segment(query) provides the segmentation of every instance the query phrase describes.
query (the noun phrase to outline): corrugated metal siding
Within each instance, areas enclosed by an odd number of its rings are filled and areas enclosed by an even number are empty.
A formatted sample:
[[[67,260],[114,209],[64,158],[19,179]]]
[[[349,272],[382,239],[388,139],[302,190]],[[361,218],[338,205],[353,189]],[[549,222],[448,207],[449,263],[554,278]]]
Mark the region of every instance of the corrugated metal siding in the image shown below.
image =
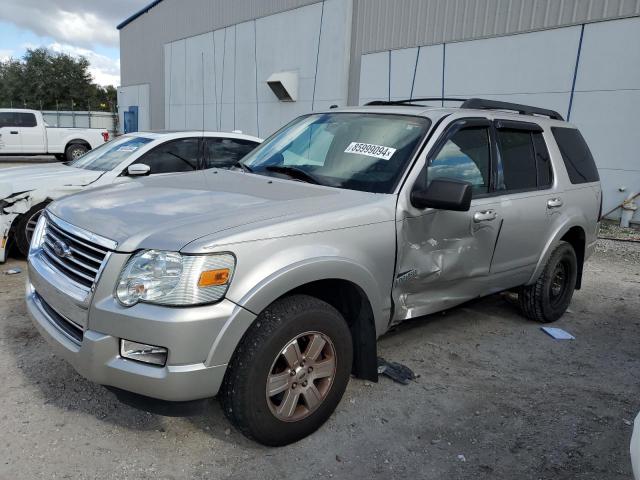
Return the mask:
[[[356,30],[354,40],[362,53],[463,40],[542,29],[640,14],[640,0],[358,0]]]
[[[372,52],[466,40],[524,32],[636,15],[640,15],[640,0],[354,0],[354,17],[352,31],[351,63],[349,85],[349,103],[357,102],[361,55]]]
[[[207,32],[245,21],[316,3],[322,0],[191,0],[187,1],[173,0],[165,0],[120,30],[121,60],[121,86],[150,83],[150,107],[151,127],[155,129],[164,128],[164,72],[163,45],[169,42]]]

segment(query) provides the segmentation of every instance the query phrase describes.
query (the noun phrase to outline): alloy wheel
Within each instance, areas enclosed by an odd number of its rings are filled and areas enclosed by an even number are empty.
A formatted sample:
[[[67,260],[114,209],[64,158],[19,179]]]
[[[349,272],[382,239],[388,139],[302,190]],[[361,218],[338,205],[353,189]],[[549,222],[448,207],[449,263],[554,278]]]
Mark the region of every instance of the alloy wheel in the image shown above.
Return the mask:
[[[30,244],[38,221],[42,213],[42,209],[33,214],[29,217],[25,226],[25,236],[29,244]]]
[[[267,403],[273,415],[280,420],[288,422],[295,422],[306,418],[322,404],[331,389],[336,372],[337,359],[334,344],[326,335],[315,331],[301,334],[287,343],[277,356],[272,365],[267,379],[266,388]]]

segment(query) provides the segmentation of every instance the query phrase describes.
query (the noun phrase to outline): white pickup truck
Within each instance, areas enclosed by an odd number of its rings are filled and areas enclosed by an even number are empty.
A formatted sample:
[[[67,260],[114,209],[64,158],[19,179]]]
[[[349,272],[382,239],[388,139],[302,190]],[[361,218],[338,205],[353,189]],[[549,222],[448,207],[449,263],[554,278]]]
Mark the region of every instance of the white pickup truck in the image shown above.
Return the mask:
[[[49,127],[45,122],[41,112],[35,110],[17,109],[0,109],[0,155],[42,155],[49,154],[54,155],[60,160],[66,160],[70,161],[83,155],[88,151],[101,145],[109,140],[109,132],[105,129],[71,128],[61,128]]]

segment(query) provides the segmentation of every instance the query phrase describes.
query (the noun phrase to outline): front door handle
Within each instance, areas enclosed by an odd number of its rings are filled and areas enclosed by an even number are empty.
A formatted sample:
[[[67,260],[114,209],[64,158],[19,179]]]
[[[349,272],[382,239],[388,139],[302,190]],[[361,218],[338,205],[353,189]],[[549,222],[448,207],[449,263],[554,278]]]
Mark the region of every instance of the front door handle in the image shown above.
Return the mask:
[[[558,208],[562,206],[563,204],[562,200],[559,198],[552,198],[547,201],[547,208],[550,209]]]
[[[16,135],[20,132],[16,131],[10,131],[10,134],[12,134]]]
[[[497,216],[496,212],[493,210],[487,210],[483,211],[479,211],[474,213],[473,218],[474,222],[479,223],[479,222],[490,221],[494,220]]]

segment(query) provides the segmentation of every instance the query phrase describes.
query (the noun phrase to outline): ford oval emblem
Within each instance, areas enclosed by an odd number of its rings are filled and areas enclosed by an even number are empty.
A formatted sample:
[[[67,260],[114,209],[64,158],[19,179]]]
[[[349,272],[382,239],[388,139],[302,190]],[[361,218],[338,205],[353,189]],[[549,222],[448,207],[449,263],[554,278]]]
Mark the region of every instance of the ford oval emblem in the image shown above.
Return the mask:
[[[70,248],[67,244],[60,240],[57,240],[53,245],[53,250],[56,255],[61,258],[68,258],[72,256],[72,253]]]

